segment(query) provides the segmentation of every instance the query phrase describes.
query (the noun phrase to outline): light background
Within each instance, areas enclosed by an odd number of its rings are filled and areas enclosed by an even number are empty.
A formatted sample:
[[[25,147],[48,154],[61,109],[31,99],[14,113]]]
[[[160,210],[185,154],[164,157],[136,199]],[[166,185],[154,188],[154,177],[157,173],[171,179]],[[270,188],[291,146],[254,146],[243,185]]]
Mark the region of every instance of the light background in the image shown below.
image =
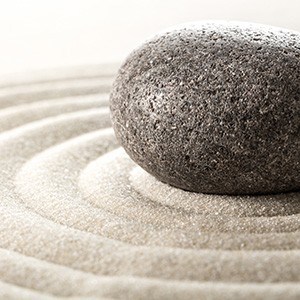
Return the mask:
[[[68,66],[122,61],[131,50],[143,40],[166,27],[179,23],[204,19],[219,19],[249,21],[269,24],[294,29],[300,31],[300,0],[228,0],[123,0],[4,0],[0,0],[0,75],[31,70]]]

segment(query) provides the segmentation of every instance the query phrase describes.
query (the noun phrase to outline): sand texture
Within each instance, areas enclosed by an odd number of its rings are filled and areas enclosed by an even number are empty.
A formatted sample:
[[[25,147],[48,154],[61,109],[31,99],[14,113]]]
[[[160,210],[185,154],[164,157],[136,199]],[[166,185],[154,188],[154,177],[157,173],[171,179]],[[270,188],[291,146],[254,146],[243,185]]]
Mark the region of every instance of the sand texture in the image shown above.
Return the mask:
[[[300,193],[294,193],[260,196],[226,196],[197,194],[180,190],[159,182],[137,166],[117,144],[110,122],[108,103],[108,94],[117,69],[113,66],[99,66],[65,70],[58,70],[0,80],[0,299],[60,299],[65,297],[75,299],[300,299]]]

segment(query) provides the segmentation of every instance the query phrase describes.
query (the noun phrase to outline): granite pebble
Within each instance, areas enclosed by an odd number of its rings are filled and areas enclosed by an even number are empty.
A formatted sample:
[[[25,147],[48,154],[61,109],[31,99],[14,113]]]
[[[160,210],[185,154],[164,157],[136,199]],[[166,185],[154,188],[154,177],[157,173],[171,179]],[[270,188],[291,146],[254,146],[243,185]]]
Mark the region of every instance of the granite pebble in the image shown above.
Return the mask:
[[[130,54],[119,70],[110,97],[111,116],[116,137],[129,155],[137,164],[161,181],[182,189],[195,192],[219,194],[260,194],[296,191],[300,188],[300,33],[270,26],[238,22],[222,22],[208,21],[185,24],[167,30],[148,40]]]

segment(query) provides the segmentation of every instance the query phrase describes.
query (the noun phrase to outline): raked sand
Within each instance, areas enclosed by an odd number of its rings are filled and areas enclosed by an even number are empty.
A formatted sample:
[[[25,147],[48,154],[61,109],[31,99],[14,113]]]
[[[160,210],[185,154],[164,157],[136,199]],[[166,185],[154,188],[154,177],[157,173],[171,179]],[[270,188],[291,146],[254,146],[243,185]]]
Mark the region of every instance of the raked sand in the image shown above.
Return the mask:
[[[177,189],[159,182],[133,163],[116,142],[109,119],[108,95],[116,70],[115,66],[98,66],[45,72],[0,80],[0,279],[0,299],[55,299],[64,297],[78,299],[300,299],[300,193],[246,197],[195,194]]]

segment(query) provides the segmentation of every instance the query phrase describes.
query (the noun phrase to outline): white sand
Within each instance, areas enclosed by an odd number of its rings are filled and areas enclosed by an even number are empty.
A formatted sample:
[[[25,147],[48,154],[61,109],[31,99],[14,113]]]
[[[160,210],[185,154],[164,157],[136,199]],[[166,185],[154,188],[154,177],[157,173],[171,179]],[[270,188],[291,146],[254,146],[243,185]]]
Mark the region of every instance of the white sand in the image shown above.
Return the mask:
[[[116,68],[102,67],[47,72],[10,79],[3,79],[0,83],[0,246],[0,299],[49,299],[65,297],[96,299],[300,299],[300,193],[251,197],[236,197],[195,194],[175,189],[157,181],[134,164],[117,144],[110,126],[108,103],[108,92]]]

